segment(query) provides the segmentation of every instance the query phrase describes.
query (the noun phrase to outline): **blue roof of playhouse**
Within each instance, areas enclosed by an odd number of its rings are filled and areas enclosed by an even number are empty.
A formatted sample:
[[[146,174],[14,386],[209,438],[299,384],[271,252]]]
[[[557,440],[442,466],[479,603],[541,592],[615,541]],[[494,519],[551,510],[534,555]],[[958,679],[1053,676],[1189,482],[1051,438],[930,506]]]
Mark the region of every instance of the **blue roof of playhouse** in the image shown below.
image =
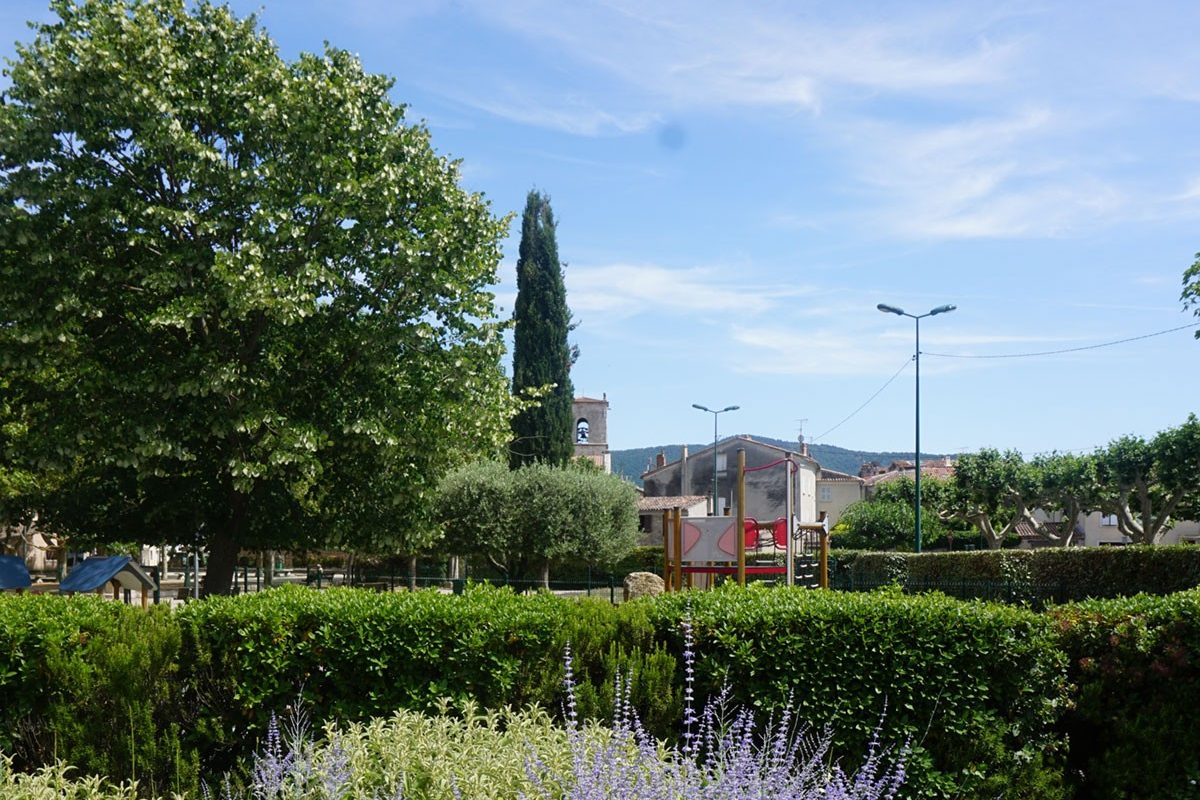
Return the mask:
[[[31,578],[23,558],[16,556],[5,555],[0,557],[0,590],[21,589],[31,587]]]
[[[111,556],[109,557],[91,557],[75,567],[61,583],[59,589],[60,593],[71,592],[91,592],[101,588],[110,581],[116,579],[126,588],[154,587],[153,581],[130,556]]]

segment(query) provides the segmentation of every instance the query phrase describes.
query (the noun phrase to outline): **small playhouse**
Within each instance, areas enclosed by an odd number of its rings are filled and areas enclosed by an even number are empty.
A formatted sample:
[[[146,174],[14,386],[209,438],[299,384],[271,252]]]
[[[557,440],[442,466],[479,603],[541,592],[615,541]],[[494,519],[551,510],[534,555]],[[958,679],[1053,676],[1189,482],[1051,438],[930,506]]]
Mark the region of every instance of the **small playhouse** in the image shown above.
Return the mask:
[[[785,581],[788,586],[799,585],[828,588],[828,562],[829,540],[824,511],[816,522],[796,521],[791,493],[792,480],[787,480],[786,516],[763,522],[745,516],[745,477],[748,472],[784,468],[791,474],[797,467],[791,456],[787,456],[759,467],[746,468],[744,450],[738,449],[736,514],[732,516],[683,517],[680,507],[663,511],[664,552],[663,579],[667,591],[712,585],[716,576],[731,576],[744,586],[747,576],[766,576]]]
[[[95,556],[87,559],[75,567],[59,586],[59,593],[69,595],[94,592],[102,595],[108,586],[112,587],[114,601],[121,599],[121,591],[131,592],[136,589],[141,589],[141,604],[143,608],[148,607],[150,594],[158,587],[155,581],[129,556]]]
[[[0,555],[0,591],[14,591],[20,594],[31,587],[31,577],[24,559],[14,555]]]

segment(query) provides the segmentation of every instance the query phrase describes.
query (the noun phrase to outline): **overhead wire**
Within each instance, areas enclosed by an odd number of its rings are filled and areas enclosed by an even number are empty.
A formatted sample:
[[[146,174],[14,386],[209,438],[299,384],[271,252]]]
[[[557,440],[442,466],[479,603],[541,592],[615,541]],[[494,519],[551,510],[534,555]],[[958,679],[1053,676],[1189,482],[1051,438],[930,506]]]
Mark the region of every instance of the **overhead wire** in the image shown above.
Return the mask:
[[[1188,329],[1200,327],[1200,323],[1189,324],[1147,334],[1091,345],[1047,351],[1020,353],[978,355],[974,354],[958,354],[938,353],[922,351],[922,355],[947,358],[980,359],[1021,358],[1063,354],[1098,349],[1150,338]],[[899,369],[862,404],[835,425],[812,439],[814,443],[835,431],[862,411],[888,387],[915,359],[911,356]]]
[[[911,356],[890,378],[863,403],[846,417],[831,428],[819,435],[813,438],[813,442],[822,439],[827,435],[837,429],[846,422],[850,420],[865,408],[881,393],[914,361]]]
[[[972,359],[991,359],[1035,357],[1070,353],[1098,349],[1159,336],[1187,329],[1200,327],[1200,323],[1190,323],[1190,324],[1138,336],[1091,345],[1047,351],[1020,353],[996,354],[959,354],[939,353],[922,351],[922,355],[949,358]]]

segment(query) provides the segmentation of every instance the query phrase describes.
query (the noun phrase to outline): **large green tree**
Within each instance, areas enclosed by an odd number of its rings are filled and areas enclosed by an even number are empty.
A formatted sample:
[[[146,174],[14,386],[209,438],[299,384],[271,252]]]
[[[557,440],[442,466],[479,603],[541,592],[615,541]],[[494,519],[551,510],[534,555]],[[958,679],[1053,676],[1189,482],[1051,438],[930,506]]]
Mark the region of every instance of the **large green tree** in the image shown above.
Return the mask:
[[[565,465],[573,455],[572,383],[569,374],[574,355],[567,338],[572,327],[556,240],[556,226],[549,198],[536,191],[530,191],[524,212],[517,270],[518,290],[514,312],[513,393],[520,396],[530,391],[544,391],[540,401],[525,408],[512,421],[513,438],[510,447],[510,464],[513,468],[538,462],[558,466]]]
[[[210,551],[208,592],[228,591],[239,548],[327,545],[412,552],[433,536],[428,503],[441,475],[476,452],[504,446],[510,399],[499,362],[503,347],[490,293],[504,228],[483,199],[460,188],[456,165],[433,152],[427,129],[404,123],[403,108],[389,100],[390,79],[365,73],[355,56],[333,48],[288,62],[253,19],[238,19],[225,7],[174,0],[54,0],[57,21],[37,27],[34,40],[17,48],[0,114],[0,363],[10,379],[4,402],[19,409],[30,434],[6,449],[6,457],[32,470],[77,469],[59,494],[46,498],[42,516],[73,529],[147,541],[205,541]]]
[[[558,559],[579,559],[595,564],[611,564],[628,554],[636,542],[637,528],[636,490],[623,479],[575,462],[563,468],[538,463],[512,471],[497,463],[483,463],[466,466],[448,475],[440,487],[437,511],[445,530],[445,546],[457,554],[483,556],[495,567],[517,579],[538,574],[544,584],[548,583],[551,563]]]

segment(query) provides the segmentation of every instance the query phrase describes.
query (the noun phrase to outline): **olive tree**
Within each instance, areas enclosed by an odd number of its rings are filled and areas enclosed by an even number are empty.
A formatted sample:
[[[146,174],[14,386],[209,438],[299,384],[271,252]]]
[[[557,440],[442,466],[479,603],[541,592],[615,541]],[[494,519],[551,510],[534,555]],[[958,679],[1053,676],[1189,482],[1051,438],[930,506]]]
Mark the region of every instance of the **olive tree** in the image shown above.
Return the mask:
[[[623,479],[575,464],[560,468],[538,463],[511,472],[500,463],[482,463],[466,466],[449,474],[438,489],[437,515],[445,534],[445,547],[456,554],[481,556],[510,577],[523,578],[536,574],[548,585],[550,564],[557,559],[576,558],[595,564],[610,564],[627,555],[636,542],[637,528],[636,490]]]
[[[13,462],[38,470],[83,465],[61,492],[47,498],[41,514],[67,527],[146,541],[204,542],[210,551],[208,592],[228,591],[239,548],[327,545],[414,553],[435,535],[427,510],[433,490],[445,471],[483,452],[499,452],[507,436],[512,401],[499,363],[504,349],[491,293],[504,227],[481,197],[461,189],[456,164],[435,153],[426,128],[407,123],[385,77],[368,74],[353,55],[335,48],[286,61],[257,23],[202,0],[54,0],[57,21],[36,27],[33,40],[17,47],[0,115],[0,366],[10,378],[5,402],[20,408],[31,432],[5,454]]]

